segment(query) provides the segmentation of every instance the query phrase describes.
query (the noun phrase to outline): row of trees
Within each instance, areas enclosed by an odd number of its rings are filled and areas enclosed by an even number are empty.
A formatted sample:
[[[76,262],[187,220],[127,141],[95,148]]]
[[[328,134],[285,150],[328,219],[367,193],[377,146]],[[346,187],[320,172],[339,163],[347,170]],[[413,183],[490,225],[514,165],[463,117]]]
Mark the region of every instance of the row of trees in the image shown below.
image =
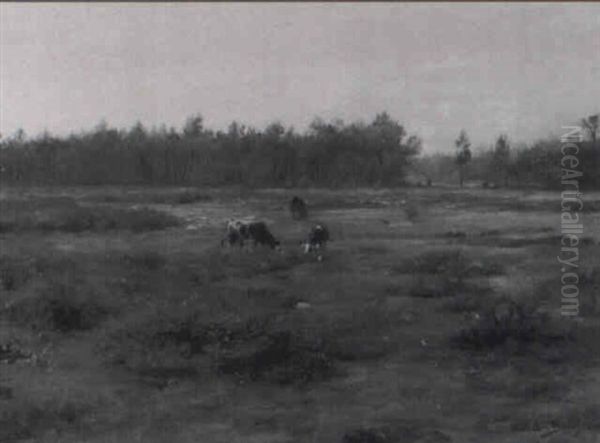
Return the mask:
[[[560,186],[560,179],[562,172],[561,158],[565,155],[560,151],[561,139],[539,140],[530,146],[522,145],[513,149],[507,135],[503,134],[497,137],[495,143],[491,148],[482,150],[475,154],[471,150],[471,143],[465,130],[461,130],[455,144],[454,161],[458,175],[458,181],[461,187],[467,177],[495,186],[515,186],[536,185],[548,188]],[[600,115],[593,115],[580,121],[582,140],[578,143],[577,166],[582,175],[580,182],[583,187],[600,188],[600,148],[597,138],[600,127]],[[429,158],[424,162],[429,169],[429,173],[438,180],[452,171],[442,166],[452,164],[452,155]]]
[[[212,185],[241,184],[253,186],[296,186],[301,185],[329,186],[396,185],[401,184],[414,157],[421,151],[421,140],[416,136],[409,136],[403,126],[384,112],[377,115],[371,123],[345,124],[339,120],[328,123],[317,118],[305,133],[298,133],[277,123],[270,124],[262,131],[233,122],[226,131],[213,131],[204,127],[201,115],[190,117],[181,130],[162,128],[148,130],[140,122],[128,130],[117,130],[102,123],[92,131],[63,138],[54,137],[48,134],[28,140],[22,132],[2,142],[0,154],[1,176],[2,182],[32,184],[143,184]]]
[[[500,135],[492,147],[473,152],[467,131],[462,130],[456,140],[454,153],[439,154],[417,158],[421,148],[421,141],[416,135],[409,136],[403,126],[384,112],[377,115],[371,123],[344,124],[340,119],[329,123],[317,118],[303,134],[275,122],[260,130],[233,122],[225,132],[205,129],[201,115],[189,117],[180,130],[162,127],[149,130],[139,123],[127,130],[117,130],[102,122],[92,131],[61,138],[47,134],[28,140],[22,131],[0,143],[0,180],[5,183],[30,184],[127,184],[218,185],[237,184],[252,186],[393,186],[405,184],[409,172],[416,173],[428,183],[458,181],[462,187],[466,180],[475,180],[499,186],[518,186],[559,187],[561,174],[560,139],[544,139],[530,145],[512,146],[507,135]],[[595,115],[580,121],[586,138],[579,144],[578,161],[583,174],[580,181],[582,187],[600,188],[600,147],[598,142],[599,116]]]

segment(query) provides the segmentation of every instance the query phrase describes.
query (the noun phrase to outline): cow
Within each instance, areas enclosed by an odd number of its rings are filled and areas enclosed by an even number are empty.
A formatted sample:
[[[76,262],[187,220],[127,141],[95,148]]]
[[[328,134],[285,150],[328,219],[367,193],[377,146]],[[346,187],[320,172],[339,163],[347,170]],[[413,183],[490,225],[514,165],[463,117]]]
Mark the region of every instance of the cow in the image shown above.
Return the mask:
[[[321,251],[326,248],[327,243],[330,239],[329,232],[326,226],[322,224],[318,224],[313,226],[309,232],[306,240],[303,244],[304,252],[306,253],[313,252],[317,252],[319,261],[322,260]]]
[[[221,240],[221,246],[224,246],[226,241],[231,246],[238,244],[242,249],[245,241],[251,240],[254,246],[259,245],[265,245],[270,247],[273,249],[279,249],[280,243],[272,234],[264,222],[260,221],[256,222],[252,222],[237,220],[231,220],[227,222],[227,232],[225,238]]]
[[[300,197],[294,196],[291,201],[289,207],[293,220],[299,220],[306,219],[308,215],[307,207],[305,202]]]

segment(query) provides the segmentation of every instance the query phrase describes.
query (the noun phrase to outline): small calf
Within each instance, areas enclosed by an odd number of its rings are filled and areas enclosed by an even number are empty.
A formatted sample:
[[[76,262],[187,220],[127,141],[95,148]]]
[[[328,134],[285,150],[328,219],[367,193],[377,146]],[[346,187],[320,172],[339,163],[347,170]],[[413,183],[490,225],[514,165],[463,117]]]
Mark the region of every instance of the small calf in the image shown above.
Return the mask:
[[[303,245],[305,254],[314,251],[319,252],[326,247],[327,243],[330,239],[329,232],[326,226],[322,224],[317,224],[311,228],[306,240]]]

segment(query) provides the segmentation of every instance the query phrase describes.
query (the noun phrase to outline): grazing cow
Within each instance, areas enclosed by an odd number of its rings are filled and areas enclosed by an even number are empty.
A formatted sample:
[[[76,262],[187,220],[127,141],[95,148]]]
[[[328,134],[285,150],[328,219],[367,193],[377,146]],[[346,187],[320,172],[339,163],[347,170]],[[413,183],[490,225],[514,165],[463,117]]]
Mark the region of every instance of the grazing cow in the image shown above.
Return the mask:
[[[307,207],[305,202],[301,198],[294,196],[290,203],[290,211],[293,219],[297,220],[306,219],[308,215]]]
[[[327,242],[330,240],[328,228],[322,224],[317,224],[311,228],[306,241],[305,241],[303,245],[305,254],[314,251],[319,252],[326,247]],[[320,254],[318,258],[321,258]]]
[[[254,245],[260,244],[261,245],[265,245],[271,247],[271,249],[278,249],[280,245],[279,241],[275,239],[271,232],[269,230],[264,222],[253,222],[248,224],[248,230],[249,238],[253,240]]]
[[[236,220],[230,220],[227,224],[227,230],[226,237],[220,242],[223,247],[226,241],[231,246],[239,244],[240,248],[244,246],[244,241],[248,240],[252,240],[254,245],[266,245],[271,247],[272,249],[279,248],[280,242],[276,240],[269,230],[264,222],[251,222]]]

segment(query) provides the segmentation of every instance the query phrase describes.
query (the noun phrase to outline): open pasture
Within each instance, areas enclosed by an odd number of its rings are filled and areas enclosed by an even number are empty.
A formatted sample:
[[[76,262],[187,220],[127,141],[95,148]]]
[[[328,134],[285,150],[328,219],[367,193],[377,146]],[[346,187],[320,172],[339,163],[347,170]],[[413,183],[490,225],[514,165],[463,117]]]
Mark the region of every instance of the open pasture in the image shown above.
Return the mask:
[[[339,442],[478,443],[597,442],[600,434],[600,300],[600,194],[586,194],[580,254],[580,315],[577,320],[560,317],[560,197],[558,193],[444,188],[386,190],[269,190],[81,187],[77,188],[3,189],[0,202],[0,440],[60,442]],[[265,221],[282,245],[281,253],[265,248],[246,250],[219,247],[227,218],[250,217]],[[300,245],[313,222],[326,223],[332,238],[322,262],[302,253]],[[308,220],[291,220],[287,202],[296,194],[308,202]]]

